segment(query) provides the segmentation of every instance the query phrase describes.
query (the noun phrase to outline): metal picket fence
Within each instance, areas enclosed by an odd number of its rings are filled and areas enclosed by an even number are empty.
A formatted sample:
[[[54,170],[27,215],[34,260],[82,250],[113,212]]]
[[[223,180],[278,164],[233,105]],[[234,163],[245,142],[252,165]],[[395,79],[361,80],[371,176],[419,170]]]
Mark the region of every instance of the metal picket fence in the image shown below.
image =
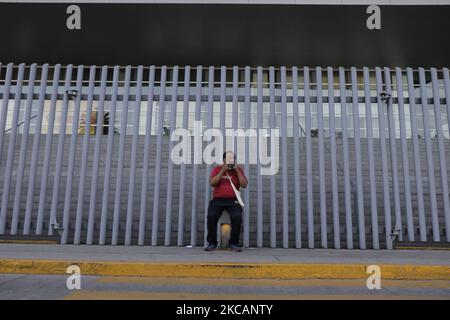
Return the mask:
[[[179,142],[172,134],[183,127],[193,136],[200,131],[201,141],[188,141],[192,158],[200,157],[212,139],[208,139],[205,130],[215,128],[224,135],[223,150],[233,148],[249,180],[249,187],[243,190],[244,208],[242,239],[244,247],[392,249],[395,242],[450,242],[450,212],[448,176],[450,172],[450,81],[448,69],[353,68],[264,67],[116,66],[30,65],[0,64],[0,235],[25,236],[57,235],[63,244],[138,245],[204,245],[207,207],[212,194],[208,179],[214,164],[194,161],[179,163],[173,162],[173,151]],[[229,129],[279,130],[279,152],[268,147],[267,154],[279,163],[276,174],[262,176],[261,143],[254,151],[251,137],[245,136],[241,145],[232,136],[230,146],[225,133]]]

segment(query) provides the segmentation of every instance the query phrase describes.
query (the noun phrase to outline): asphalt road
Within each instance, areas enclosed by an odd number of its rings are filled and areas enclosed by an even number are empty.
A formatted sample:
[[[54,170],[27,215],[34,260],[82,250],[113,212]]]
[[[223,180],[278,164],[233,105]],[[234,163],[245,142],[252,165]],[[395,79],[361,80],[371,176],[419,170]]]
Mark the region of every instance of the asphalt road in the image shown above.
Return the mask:
[[[0,274],[0,300],[23,299],[84,299],[194,299],[205,300],[209,299],[230,300],[273,300],[280,299],[284,300],[293,299],[349,299],[353,300],[362,299],[441,299],[450,300],[450,281],[434,280],[421,281],[401,280],[381,280],[381,289],[368,290],[365,280],[279,280],[257,279],[225,279],[171,278],[85,276],[81,275],[80,281],[81,289],[68,290],[67,285],[68,275],[35,275]]]

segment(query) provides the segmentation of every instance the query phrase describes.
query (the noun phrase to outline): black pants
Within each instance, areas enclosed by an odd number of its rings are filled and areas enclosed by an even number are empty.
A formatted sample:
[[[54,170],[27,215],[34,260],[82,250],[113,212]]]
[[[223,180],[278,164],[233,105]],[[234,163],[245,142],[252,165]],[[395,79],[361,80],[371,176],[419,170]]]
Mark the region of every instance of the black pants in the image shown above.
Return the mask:
[[[207,240],[209,244],[217,244],[217,224],[222,213],[222,211],[226,210],[230,216],[231,222],[231,231],[229,243],[230,244],[238,245],[242,222],[242,208],[239,204],[236,199],[215,198],[210,201],[208,208],[207,224],[208,230]]]

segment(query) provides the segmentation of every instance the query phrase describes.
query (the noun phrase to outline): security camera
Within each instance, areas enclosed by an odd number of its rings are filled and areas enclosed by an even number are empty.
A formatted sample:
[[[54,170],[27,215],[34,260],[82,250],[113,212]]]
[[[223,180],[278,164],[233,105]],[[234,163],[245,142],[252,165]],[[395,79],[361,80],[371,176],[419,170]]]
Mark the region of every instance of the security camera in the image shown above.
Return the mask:
[[[78,91],[74,89],[69,89],[71,90],[67,90],[66,92],[68,96],[72,99],[73,99],[78,95]]]
[[[383,102],[384,101],[388,101],[391,97],[391,95],[384,91],[382,91],[381,93],[380,91],[380,96]]]

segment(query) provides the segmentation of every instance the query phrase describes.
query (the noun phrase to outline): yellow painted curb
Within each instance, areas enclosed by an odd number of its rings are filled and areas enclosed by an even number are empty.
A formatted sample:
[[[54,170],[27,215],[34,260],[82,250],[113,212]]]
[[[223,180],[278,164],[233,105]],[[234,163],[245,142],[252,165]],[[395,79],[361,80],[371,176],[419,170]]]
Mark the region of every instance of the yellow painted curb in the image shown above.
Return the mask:
[[[421,247],[399,246],[394,249],[396,250],[421,250],[430,251],[435,250],[446,251],[450,251],[450,247]]]
[[[0,244],[41,244],[58,244],[59,242],[55,240],[6,240],[0,239]]]
[[[0,273],[39,274],[65,275],[67,267],[71,265],[79,266],[83,275],[129,276],[156,277],[186,277],[209,278],[235,278],[258,279],[365,279],[369,276],[366,272],[368,265],[364,264],[297,264],[265,263],[261,264],[249,263],[184,263],[172,263],[126,262],[100,261],[39,260],[0,259]],[[411,280],[450,280],[450,266],[426,265],[379,265],[382,279]]]

